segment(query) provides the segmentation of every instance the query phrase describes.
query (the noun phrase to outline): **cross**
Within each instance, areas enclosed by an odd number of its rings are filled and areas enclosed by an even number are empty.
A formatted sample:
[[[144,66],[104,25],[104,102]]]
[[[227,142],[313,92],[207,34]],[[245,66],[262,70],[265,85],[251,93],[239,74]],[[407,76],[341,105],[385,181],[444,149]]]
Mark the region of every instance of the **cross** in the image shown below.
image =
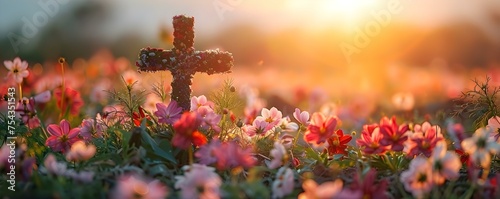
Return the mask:
[[[172,90],[171,95],[171,99],[177,102],[184,111],[189,111],[190,107],[191,87],[193,75],[197,72],[203,72],[208,74],[223,73],[231,72],[231,68],[233,65],[233,58],[231,53],[227,52],[222,52],[218,50],[198,51],[194,51],[194,17],[187,17],[183,15],[173,16],[174,38],[173,45],[175,46],[170,50],[165,50],[158,48],[141,48],[139,55],[139,60],[135,61],[139,71],[152,72],[169,70],[174,78],[171,84]]]

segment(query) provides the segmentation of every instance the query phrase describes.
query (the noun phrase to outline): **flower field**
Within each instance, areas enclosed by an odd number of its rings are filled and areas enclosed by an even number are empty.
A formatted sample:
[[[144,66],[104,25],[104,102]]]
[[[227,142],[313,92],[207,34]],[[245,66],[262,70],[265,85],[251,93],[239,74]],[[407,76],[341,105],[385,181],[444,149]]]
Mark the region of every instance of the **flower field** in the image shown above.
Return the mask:
[[[234,66],[235,59],[230,52],[217,50],[197,51],[193,48],[193,17],[174,16],[173,49],[146,48],[137,49],[138,55],[136,61],[114,56],[107,51],[99,51],[88,59],[79,58],[69,62],[62,57],[57,60],[48,60],[42,64],[25,61],[22,56],[3,61],[0,86],[0,185],[2,198],[82,198],[145,199],[178,198],[188,199],[243,198],[359,199],[372,198],[500,198],[500,118],[498,76],[482,76],[449,90],[435,88],[436,83],[411,85],[417,92],[429,91],[427,101],[416,103],[413,93],[401,92],[377,101],[350,93],[351,97],[334,99],[325,97],[329,94],[340,94],[341,85],[325,85],[326,90],[315,89],[311,82],[301,83],[299,78],[281,78],[274,72],[254,73]],[[447,103],[434,102],[431,97],[444,90]],[[281,89],[287,82],[302,87],[286,90]],[[273,97],[269,92],[283,97]]]

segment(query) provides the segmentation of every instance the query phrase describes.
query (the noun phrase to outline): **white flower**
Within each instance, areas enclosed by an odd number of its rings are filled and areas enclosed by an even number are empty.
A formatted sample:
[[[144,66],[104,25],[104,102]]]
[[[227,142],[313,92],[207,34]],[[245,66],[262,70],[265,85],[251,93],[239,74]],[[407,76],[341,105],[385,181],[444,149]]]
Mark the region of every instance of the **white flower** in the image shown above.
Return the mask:
[[[274,148],[270,151],[270,156],[274,157],[273,158],[273,159],[268,166],[270,169],[274,169],[279,167],[282,166],[288,157],[287,156],[287,152],[284,146],[279,142],[275,142],[274,144]]]
[[[430,192],[433,186],[432,167],[429,161],[425,157],[419,156],[410,162],[409,169],[401,174],[400,179],[403,183],[406,190],[412,193],[414,197],[419,198],[419,199],[424,197],[426,193]]]
[[[462,165],[459,158],[455,153],[448,151],[447,152],[446,143],[440,141],[434,149],[433,153],[429,160],[433,168],[433,182],[439,185],[443,184],[446,179],[451,180],[456,180],[459,176],[459,171]]]
[[[278,171],[276,175],[276,179],[273,183],[272,185],[272,189],[273,193],[272,194],[272,198],[281,198],[289,194],[293,191],[294,185],[294,178],[293,171],[289,168],[285,167],[281,167]]]
[[[26,61],[20,61],[22,60],[18,57],[17,57],[12,61],[4,61],[4,64],[9,71],[8,73],[8,77],[10,77],[12,76],[16,82],[16,83],[20,84],[21,82],[22,84],[23,78],[25,78],[29,75],[29,71],[27,70],[28,64]]]
[[[470,154],[470,157],[473,163],[478,164],[485,168],[489,168],[491,161],[491,153],[497,154],[500,150],[500,144],[496,142],[492,139],[489,139],[492,129],[490,128],[481,128],[476,130],[473,136],[464,140],[462,143],[462,147],[466,153]]]

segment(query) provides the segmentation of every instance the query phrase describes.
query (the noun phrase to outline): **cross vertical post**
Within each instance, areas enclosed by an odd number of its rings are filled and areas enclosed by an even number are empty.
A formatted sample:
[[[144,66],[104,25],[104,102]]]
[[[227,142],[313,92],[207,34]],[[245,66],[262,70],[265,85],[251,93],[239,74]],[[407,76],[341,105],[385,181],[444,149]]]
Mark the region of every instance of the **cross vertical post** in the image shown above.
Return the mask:
[[[233,58],[231,53],[227,52],[223,52],[218,50],[194,51],[194,17],[187,17],[183,15],[173,16],[174,38],[173,45],[175,46],[170,50],[165,50],[158,48],[151,48],[149,47],[141,49],[136,64],[140,71],[147,72],[163,71],[167,70],[171,72],[173,79],[171,83],[172,90],[171,95],[171,99],[177,102],[184,111],[189,111],[190,107],[191,87],[193,75],[197,72],[202,72],[211,75],[217,73],[229,73],[233,64]]]

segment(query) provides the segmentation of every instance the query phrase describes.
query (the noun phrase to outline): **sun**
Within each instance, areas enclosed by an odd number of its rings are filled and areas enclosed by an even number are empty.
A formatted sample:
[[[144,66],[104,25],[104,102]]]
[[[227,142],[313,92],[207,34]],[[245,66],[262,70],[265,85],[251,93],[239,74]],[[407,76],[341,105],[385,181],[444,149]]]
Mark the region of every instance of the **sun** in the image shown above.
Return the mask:
[[[318,12],[318,16],[326,20],[334,20],[344,22],[344,23],[354,25],[360,23],[379,2],[375,0],[323,0],[318,2],[317,6]]]

